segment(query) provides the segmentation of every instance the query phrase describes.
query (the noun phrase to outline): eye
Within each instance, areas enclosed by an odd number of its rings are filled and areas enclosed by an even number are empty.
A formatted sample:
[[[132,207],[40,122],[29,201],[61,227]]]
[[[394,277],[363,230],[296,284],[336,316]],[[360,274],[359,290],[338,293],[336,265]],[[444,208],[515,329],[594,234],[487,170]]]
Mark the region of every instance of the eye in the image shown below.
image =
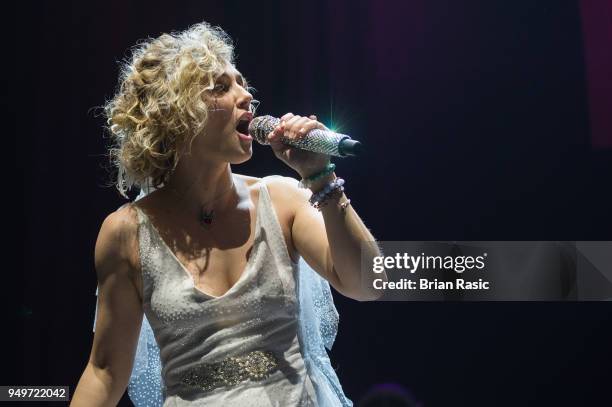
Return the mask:
[[[214,92],[224,92],[228,90],[228,88],[227,84],[223,83],[216,83],[213,89]]]

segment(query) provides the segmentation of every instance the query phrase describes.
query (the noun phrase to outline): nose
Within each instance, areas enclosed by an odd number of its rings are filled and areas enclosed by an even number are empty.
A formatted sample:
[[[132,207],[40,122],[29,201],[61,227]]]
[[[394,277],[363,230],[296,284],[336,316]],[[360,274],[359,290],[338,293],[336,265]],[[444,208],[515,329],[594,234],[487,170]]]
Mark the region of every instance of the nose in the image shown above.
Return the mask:
[[[237,103],[238,108],[245,110],[249,110],[250,105],[253,98],[252,94],[245,89],[243,87],[239,86],[240,92],[239,90],[240,94],[238,100],[238,105]]]

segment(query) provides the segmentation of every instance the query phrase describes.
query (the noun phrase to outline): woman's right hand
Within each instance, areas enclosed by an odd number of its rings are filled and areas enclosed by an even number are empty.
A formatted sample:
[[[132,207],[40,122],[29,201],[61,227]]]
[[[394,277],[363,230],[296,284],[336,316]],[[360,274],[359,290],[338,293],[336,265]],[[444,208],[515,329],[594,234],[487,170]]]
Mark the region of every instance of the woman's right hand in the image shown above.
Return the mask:
[[[133,260],[138,256],[137,219],[133,209],[128,204],[108,216],[102,224],[95,247],[95,265],[98,278],[98,309],[92,348],[88,363],[80,379],[70,404],[72,407],[116,406],[123,395],[128,384],[131,373],[143,316],[143,311],[139,292],[135,285],[133,276],[140,274],[138,263]]]

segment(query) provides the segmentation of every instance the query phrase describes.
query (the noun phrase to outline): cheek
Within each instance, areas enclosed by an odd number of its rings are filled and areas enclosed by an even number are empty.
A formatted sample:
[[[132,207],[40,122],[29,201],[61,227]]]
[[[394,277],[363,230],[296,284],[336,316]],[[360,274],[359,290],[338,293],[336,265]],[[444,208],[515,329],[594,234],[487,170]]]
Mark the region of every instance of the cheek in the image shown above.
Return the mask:
[[[211,110],[209,113],[208,123],[213,127],[218,128],[223,128],[231,123],[232,112],[230,108],[226,107],[219,106],[216,110]]]
[[[229,116],[227,113],[219,111],[210,113],[206,127],[209,131],[214,132],[219,132],[224,130],[227,125],[229,121]]]
[[[226,94],[221,96],[214,97],[207,99],[207,104],[211,113],[220,114],[227,113],[228,110],[231,110],[231,104]]]

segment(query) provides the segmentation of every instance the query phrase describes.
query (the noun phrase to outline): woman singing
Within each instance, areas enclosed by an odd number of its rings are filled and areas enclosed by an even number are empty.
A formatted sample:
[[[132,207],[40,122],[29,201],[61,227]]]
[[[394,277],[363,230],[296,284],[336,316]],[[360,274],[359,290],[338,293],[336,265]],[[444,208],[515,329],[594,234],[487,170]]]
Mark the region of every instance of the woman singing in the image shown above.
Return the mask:
[[[116,186],[123,195],[134,186],[142,190],[138,198],[108,215],[101,227],[95,247],[95,263],[98,280],[98,307],[91,355],[74,394],[71,406],[115,406],[129,385],[130,396],[136,405],[195,406],[352,406],[344,394],[322,344],[330,349],[335,333],[334,309],[328,286],[359,302],[378,298],[361,280],[361,256],[380,256],[377,244],[344,195],[343,179],[337,178],[329,156],[286,147],[278,137],[304,138],[311,129],[326,128],[313,117],[284,114],[280,125],[268,135],[275,155],[298,173],[303,182],[280,176],[257,178],[233,173],[231,165],[245,162],[252,157],[252,139],[246,128],[253,117],[252,96],[244,78],[235,66],[233,45],[224,30],[201,22],[180,33],[166,34],[139,44],[123,67],[117,92],[104,108],[113,142],[110,155],[117,168]],[[154,336],[153,344],[143,341],[146,326]],[[161,360],[156,379],[154,354]]]

